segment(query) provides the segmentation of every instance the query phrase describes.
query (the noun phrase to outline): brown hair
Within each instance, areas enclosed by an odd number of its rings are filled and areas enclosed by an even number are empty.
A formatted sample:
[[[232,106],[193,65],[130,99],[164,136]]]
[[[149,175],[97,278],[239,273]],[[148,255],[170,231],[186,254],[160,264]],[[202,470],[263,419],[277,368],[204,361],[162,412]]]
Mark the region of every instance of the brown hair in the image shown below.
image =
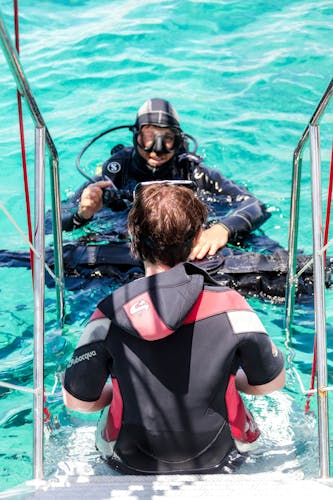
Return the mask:
[[[199,232],[206,219],[207,210],[204,204],[199,200],[191,189],[181,186],[160,183],[142,187],[135,197],[128,218],[128,228],[131,238],[131,252],[134,257],[154,263],[159,262],[171,266],[171,267],[181,262],[186,261],[191,251],[193,240]]]

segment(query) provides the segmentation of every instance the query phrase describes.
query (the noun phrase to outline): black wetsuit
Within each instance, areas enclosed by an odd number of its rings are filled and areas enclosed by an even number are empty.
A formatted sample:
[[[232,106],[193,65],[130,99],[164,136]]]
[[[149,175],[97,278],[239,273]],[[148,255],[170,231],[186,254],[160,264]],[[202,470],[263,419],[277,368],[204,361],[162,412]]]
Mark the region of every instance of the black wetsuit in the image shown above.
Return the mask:
[[[82,336],[65,373],[64,386],[69,393],[81,400],[91,402],[97,400],[110,374],[119,384],[123,405],[120,431],[112,454],[106,457],[111,466],[127,473],[211,473],[220,471],[234,446],[228,422],[226,403],[226,393],[229,380],[241,366],[252,386],[270,383],[281,372],[284,363],[282,353],[273,346],[260,320],[244,299],[236,291],[216,285],[205,272],[191,264],[181,264],[166,272],[137,280],[120,288],[100,302]]]
[[[109,208],[117,212],[128,209],[133,190],[136,184],[140,182],[156,180],[193,180],[198,188],[200,198],[205,201],[209,209],[208,223],[221,222],[228,230],[230,243],[237,244],[245,238],[254,230],[267,220],[270,215],[266,209],[265,205],[243,187],[239,186],[216,171],[210,169],[202,164],[202,159],[195,155],[184,152],[179,154],[155,171],[148,166],[145,161],[136,151],[134,147],[124,147],[111,156],[103,165],[102,175],[96,177],[94,181],[111,179],[122,194],[126,195],[129,201],[121,198],[115,192],[113,197],[108,204]],[[81,219],[77,216],[76,211],[83,189],[87,186],[87,182],[79,189],[63,207],[63,217],[62,226],[65,231],[70,231],[75,228],[81,227],[89,222]],[[111,215],[105,214],[106,218]]]
[[[213,257],[196,262],[214,274],[215,278],[223,284],[232,287],[247,295],[254,295],[283,302],[285,294],[288,259],[287,251],[261,231],[260,226],[270,215],[263,203],[245,189],[202,164],[200,157],[184,152],[154,172],[135,151],[134,147],[119,148],[104,164],[101,176],[95,176],[94,181],[112,179],[119,191],[112,195],[108,205],[95,214],[86,232],[74,241],[63,243],[63,254],[66,284],[67,289],[74,289],[101,285],[95,281],[97,277],[111,282],[111,286],[115,285],[114,280],[120,284],[129,280],[143,272],[143,264],[130,257],[127,233],[127,216],[131,203],[133,190],[138,182],[153,180],[174,179],[194,180],[198,187],[198,194],[208,207],[208,225],[217,222],[221,223],[229,230],[229,244]],[[76,213],[82,192],[88,183],[84,183],[73,196],[62,204],[63,219],[62,224],[65,231],[85,226],[89,222],[79,218]],[[30,252],[0,250],[0,266],[21,266],[30,267]],[[313,292],[312,266],[298,279],[297,298],[310,297]],[[46,251],[46,261],[52,269],[54,262],[53,249],[49,247]],[[331,275],[332,261],[330,257],[325,278],[326,285],[331,286]],[[300,270],[311,257],[299,255],[296,269]],[[46,218],[46,232],[51,232],[51,213]],[[53,286],[53,280],[46,274],[47,286]]]

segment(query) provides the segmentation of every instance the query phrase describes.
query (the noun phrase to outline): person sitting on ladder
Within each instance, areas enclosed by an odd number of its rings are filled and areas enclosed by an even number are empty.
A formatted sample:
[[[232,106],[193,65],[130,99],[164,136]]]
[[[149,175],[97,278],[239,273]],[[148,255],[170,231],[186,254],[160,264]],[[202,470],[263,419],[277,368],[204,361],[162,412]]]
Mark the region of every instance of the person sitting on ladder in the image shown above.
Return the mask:
[[[244,445],[254,442],[259,437],[259,431],[250,413],[245,407],[238,391],[260,396],[282,388],[285,383],[284,356],[271,340],[258,316],[237,291],[219,285],[204,270],[186,261],[201,236],[207,213],[206,207],[188,187],[164,182],[138,186],[128,218],[128,226],[133,254],[144,261],[145,276],[119,288],[100,302],[85,328],[63,377],[63,396],[66,407],[83,412],[103,411],[97,428],[96,445],[103,458],[115,469],[131,474],[203,473],[223,472],[237,463]]]

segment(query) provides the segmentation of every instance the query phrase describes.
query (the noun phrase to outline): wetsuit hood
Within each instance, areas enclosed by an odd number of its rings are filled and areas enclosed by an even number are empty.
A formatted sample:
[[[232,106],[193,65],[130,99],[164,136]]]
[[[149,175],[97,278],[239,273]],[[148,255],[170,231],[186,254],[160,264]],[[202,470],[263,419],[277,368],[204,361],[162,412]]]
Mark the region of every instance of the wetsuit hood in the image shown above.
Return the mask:
[[[139,279],[118,289],[100,303],[98,307],[115,324],[132,335],[152,341],[161,339],[170,335],[181,326],[196,302],[202,291],[206,273],[195,266],[190,264],[180,264],[167,271],[145,278]]]
[[[169,153],[173,152],[173,156],[169,161],[173,162],[175,156],[184,145],[184,134],[183,134],[180,126],[178,114],[172,104],[163,99],[157,98],[153,98],[145,102],[138,111],[133,129],[133,143],[138,154],[140,149],[144,150],[148,152],[154,151],[158,154],[165,153]],[[146,147],[138,142],[138,138],[141,128],[146,125],[151,125],[160,128],[167,128],[173,130],[175,134],[174,144],[170,150],[163,139],[162,135],[158,134],[154,140],[153,144],[148,147]],[[155,176],[155,170],[159,172],[164,172],[168,168],[168,164],[163,164],[155,169],[147,165],[147,167]]]
[[[154,125],[160,127],[165,127],[174,129],[181,130],[178,115],[175,109],[171,104],[171,103],[163,99],[158,98],[150,99],[143,104],[138,111],[134,127],[136,131],[139,131],[143,125]]]

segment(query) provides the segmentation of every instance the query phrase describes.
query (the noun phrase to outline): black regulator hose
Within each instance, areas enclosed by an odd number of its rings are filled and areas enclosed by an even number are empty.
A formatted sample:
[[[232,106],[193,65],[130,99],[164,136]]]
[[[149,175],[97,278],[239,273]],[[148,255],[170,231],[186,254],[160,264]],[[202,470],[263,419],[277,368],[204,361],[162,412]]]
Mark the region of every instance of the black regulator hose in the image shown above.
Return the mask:
[[[82,149],[78,155],[76,159],[76,167],[81,174],[82,175],[91,182],[94,183],[95,181],[92,177],[82,170],[80,163],[80,161],[83,155],[92,144],[105,135],[112,132],[116,130],[127,128],[127,129],[131,130],[133,129],[133,125],[123,125],[119,126],[113,127],[102,132],[97,135],[86,144]]]

